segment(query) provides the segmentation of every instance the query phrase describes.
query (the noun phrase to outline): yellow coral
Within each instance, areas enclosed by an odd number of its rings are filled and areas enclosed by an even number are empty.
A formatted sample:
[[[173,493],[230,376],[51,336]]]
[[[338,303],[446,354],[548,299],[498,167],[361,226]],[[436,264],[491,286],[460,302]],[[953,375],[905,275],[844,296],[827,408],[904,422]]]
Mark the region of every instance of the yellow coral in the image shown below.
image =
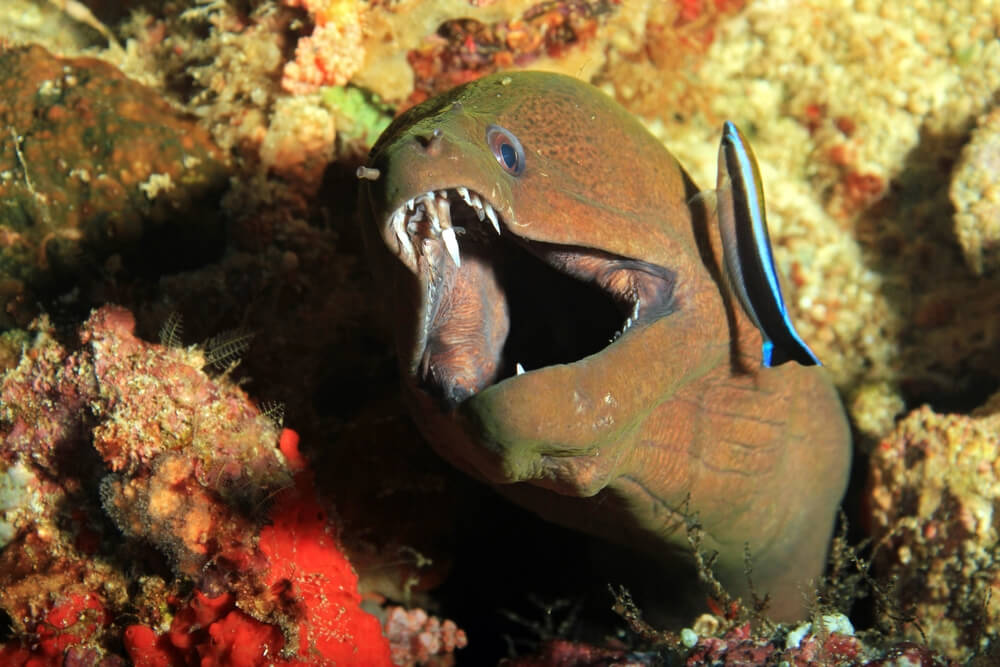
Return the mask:
[[[278,100],[260,150],[262,164],[275,173],[299,182],[308,190],[318,186],[324,169],[334,155],[336,131],[333,115],[323,105],[318,96],[305,95],[297,97],[286,97]]]

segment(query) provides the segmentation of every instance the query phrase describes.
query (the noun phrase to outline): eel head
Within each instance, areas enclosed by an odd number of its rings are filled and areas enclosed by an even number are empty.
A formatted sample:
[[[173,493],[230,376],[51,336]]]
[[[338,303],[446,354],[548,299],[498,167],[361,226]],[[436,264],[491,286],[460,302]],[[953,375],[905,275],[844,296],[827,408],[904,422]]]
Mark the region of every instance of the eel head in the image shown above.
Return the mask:
[[[394,298],[398,354],[421,423],[434,425],[431,442],[440,452],[476,477],[500,484],[526,480],[577,496],[595,493],[613,471],[613,465],[591,466],[583,476],[578,462],[607,456],[615,433],[634,419],[636,410],[618,407],[618,397],[635,396],[635,370],[664,352],[651,350],[642,333],[678,309],[700,278],[687,200],[696,190],[673,159],[632,118],[598,91],[565,76],[525,72],[487,77],[415,107],[394,122],[373,149],[366,170],[379,176],[364,181],[362,209],[373,218],[363,226]],[[643,170],[628,161],[645,159],[655,169]],[[651,382],[646,393],[660,395]],[[634,176],[622,182],[623,171]]]

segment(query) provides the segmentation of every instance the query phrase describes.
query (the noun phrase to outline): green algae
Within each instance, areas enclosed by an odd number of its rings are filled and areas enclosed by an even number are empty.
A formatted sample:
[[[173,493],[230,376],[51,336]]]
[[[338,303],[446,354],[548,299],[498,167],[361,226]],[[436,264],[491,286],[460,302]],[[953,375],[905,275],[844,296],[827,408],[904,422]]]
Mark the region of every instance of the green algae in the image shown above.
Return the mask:
[[[391,107],[383,104],[378,96],[351,86],[324,87],[320,92],[321,99],[335,116],[339,135],[344,139],[361,141],[365,146],[370,146],[392,121]]]

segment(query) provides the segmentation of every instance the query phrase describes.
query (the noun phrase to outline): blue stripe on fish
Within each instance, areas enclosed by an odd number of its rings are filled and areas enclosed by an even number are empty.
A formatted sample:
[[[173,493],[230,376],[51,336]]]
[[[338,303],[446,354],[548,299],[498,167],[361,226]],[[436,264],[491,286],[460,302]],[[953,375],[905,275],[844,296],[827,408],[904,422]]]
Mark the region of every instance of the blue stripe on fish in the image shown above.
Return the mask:
[[[751,148],[734,124],[726,120],[720,145],[717,182],[718,218],[723,244],[726,271],[733,289],[747,314],[763,335],[762,355],[764,367],[769,367],[791,361],[806,365],[821,365],[819,360],[797,333],[785,306],[773,257],[766,223],[764,198],[759,170]]]

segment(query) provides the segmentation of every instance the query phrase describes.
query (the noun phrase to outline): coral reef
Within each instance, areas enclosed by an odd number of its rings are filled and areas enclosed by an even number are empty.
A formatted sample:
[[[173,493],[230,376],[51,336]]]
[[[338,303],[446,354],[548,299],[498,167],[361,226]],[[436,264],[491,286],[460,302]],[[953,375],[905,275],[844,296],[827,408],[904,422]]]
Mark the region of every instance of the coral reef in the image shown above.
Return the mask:
[[[134,336],[134,319],[128,311],[111,305],[95,312],[80,331],[81,346],[74,352],[58,342],[44,319],[36,325],[34,340],[17,367],[5,373],[0,387],[5,536],[0,581],[0,605],[13,621],[16,640],[0,649],[11,664],[27,664],[32,659],[69,659],[70,651],[90,651],[114,664],[115,637],[120,635],[135,664],[173,665],[199,656],[202,664],[345,664],[390,664],[390,648],[378,620],[361,609],[356,575],[340,548],[336,526],[320,503],[294,431],[280,433],[233,382],[204,373],[213,350],[147,344]],[[424,617],[413,631],[424,640],[411,665],[462,646],[465,638],[452,622]],[[124,563],[140,570],[144,595],[129,596]],[[168,558],[166,571],[142,554],[147,543]],[[194,593],[184,593],[184,580],[195,581]],[[124,629],[120,617],[140,620]],[[127,539],[122,544],[108,517]],[[398,629],[400,611],[389,613]]]
[[[436,617],[430,616],[422,609],[407,610],[402,607],[395,606],[387,608],[388,614],[385,624],[385,631],[391,647],[392,663],[398,667],[414,667],[418,665],[435,665],[441,667],[452,664],[453,650],[465,647],[467,643],[466,634],[451,620],[442,621]]]
[[[435,35],[444,22],[465,18],[485,25],[510,20],[526,11],[537,0],[516,0],[512,2],[489,2],[471,3],[466,0],[446,0],[430,3],[417,0],[404,0],[403,2],[384,4],[378,3],[364,16],[364,65],[353,78],[352,82],[371,91],[389,103],[399,104],[413,93],[417,78],[408,61],[408,54],[421,46],[424,41],[442,41]]]
[[[95,19],[85,5],[75,0],[62,0],[50,2],[34,2],[30,0],[10,0],[4,3],[2,21],[4,26],[3,39],[11,43],[42,43],[57,44],[67,51],[79,50],[100,45],[109,33],[106,28]]]
[[[765,1],[750,2],[736,17],[717,23],[712,44],[680,75],[687,78],[680,97],[671,78],[631,105],[650,115],[650,125],[701,185],[714,183],[718,124],[725,117],[748,129],[761,168],[776,259],[787,276],[798,327],[848,396],[890,383],[892,392],[911,404],[943,396],[965,396],[980,379],[997,379],[995,299],[997,283],[969,276],[954,239],[947,189],[951,166],[975,118],[989,108],[1000,83],[1000,13],[995,3],[976,0],[945,4],[934,2],[838,2],[794,5]],[[627,101],[639,84],[624,76],[608,76],[604,88]],[[866,432],[865,448],[885,434],[885,430]],[[861,403],[882,411],[893,400]],[[876,429],[891,427],[891,420],[878,419]]]
[[[880,606],[881,623],[892,626],[903,614],[902,634],[913,641],[924,641],[962,662],[995,640],[1000,630],[1000,544],[995,513],[1000,491],[1000,394],[971,416],[939,414],[925,406],[909,414],[888,437],[881,441],[872,454],[868,494],[872,535],[878,542],[875,564],[881,579],[895,583],[885,594],[891,598]]]
[[[886,647],[873,644],[856,635],[849,621],[842,615],[822,617],[822,631],[814,632],[810,623],[793,628],[767,632],[752,629],[749,623],[737,624],[726,632],[705,636],[686,628],[671,646],[640,651],[617,648],[600,648],[582,643],[563,640],[550,640],[535,654],[501,662],[506,667],[640,667],[667,664],[683,664],[687,667],[758,665],[777,665],[800,667],[812,665],[857,665],[867,667],[891,667],[897,665],[910,665],[914,667],[949,667],[959,664],[917,644],[902,642]],[[715,621],[715,631],[720,624]]]
[[[541,3],[526,10],[520,17],[488,24],[464,17],[443,22],[437,31],[440,38],[411,51],[407,57],[416,77],[414,91],[407,101],[407,106],[421,102],[434,95],[504,67],[526,66],[542,56],[558,59],[566,49],[584,47],[596,34],[602,23],[618,9],[617,3],[600,1],[594,2],[559,2]]]
[[[950,198],[955,207],[955,228],[968,268],[978,275],[1000,268],[1000,183],[997,178],[1000,168],[1000,107],[980,118],[969,142],[963,149],[960,158],[953,171],[950,192]]]
[[[202,128],[144,87],[131,81],[110,65],[93,59],[61,59],[36,46],[0,50],[0,168],[0,196],[7,204],[0,212],[0,327],[23,326],[35,314],[34,305],[39,295],[71,284],[116,253],[127,255],[143,243],[160,244],[164,269],[182,263],[180,249],[194,256],[220,239],[222,218],[205,204],[217,198],[227,183],[223,156]],[[102,269],[113,271],[114,261]]]
[[[276,662],[319,660],[310,645],[332,651],[328,621],[336,606],[382,661],[464,660],[485,665],[506,651],[493,611],[584,567],[583,548],[520,514],[482,517],[475,493],[424,449],[398,403],[387,341],[361,260],[354,213],[356,161],[404,104],[499,67],[555,69],[597,83],[646,120],[698,184],[714,184],[719,122],[735,120],[751,140],[760,163],[777,257],[800,331],[833,373],[860,436],[858,448],[873,455],[866,528],[877,539],[871,576],[876,629],[855,634],[808,630],[797,648],[786,645],[789,629],[746,628],[720,613],[680,634],[674,655],[693,664],[737,663],[748,655],[792,663],[841,655],[845,663],[943,665],[927,644],[953,658],[987,661],[996,643],[996,400],[971,415],[1000,382],[1000,276],[996,269],[997,91],[1000,91],[1000,5],[992,0],[69,0],[1,3],[0,196],[0,662],[4,664],[251,664],[266,649]],[[525,647],[524,635],[513,633],[523,664],[652,664],[666,651],[644,645],[622,622],[587,618]],[[255,332],[238,369],[205,371],[206,349],[146,343],[174,311],[183,311],[192,341],[230,329]],[[242,391],[281,400],[303,436],[313,480],[303,478],[304,458]],[[382,616],[389,640],[375,639],[378,622],[360,612],[351,567],[366,607]],[[341,578],[344,588],[326,599],[312,586],[320,577]],[[457,655],[458,629],[430,615],[452,615],[472,638]],[[490,585],[500,572],[518,573],[499,597]],[[431,611],[380,608],[388,599]],[[839,584],[846,598],[857,593],[845,574]]]
[[[315,25],[314,31],[310,36],[299,39],[296,45],[295,59],[285,64],[282,79],[282,87],[290,93],[299,94],[314,92],[324,86],[343,86],[361,68],[365,54],[362,43],[361,8],[365,5],[351,0],[284,0],[288,6],[300,6],[307,9]]]

